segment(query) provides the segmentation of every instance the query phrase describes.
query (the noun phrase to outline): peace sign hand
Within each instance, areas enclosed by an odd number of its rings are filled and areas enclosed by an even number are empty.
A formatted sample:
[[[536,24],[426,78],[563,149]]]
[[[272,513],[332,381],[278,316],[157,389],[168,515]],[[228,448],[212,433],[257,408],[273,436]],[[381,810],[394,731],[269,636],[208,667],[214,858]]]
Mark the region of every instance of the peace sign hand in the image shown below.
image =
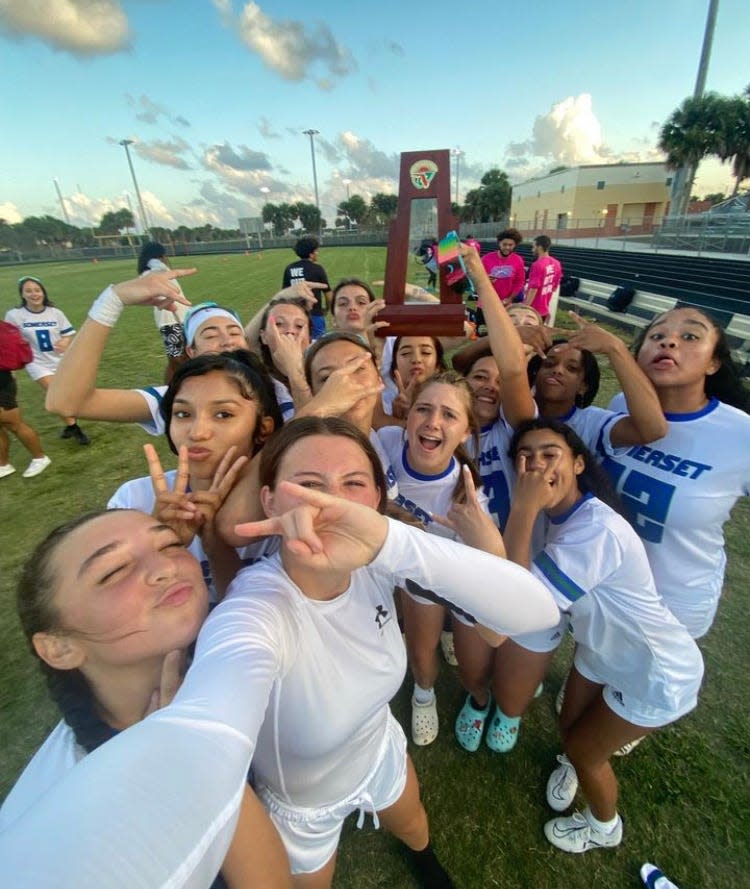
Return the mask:
[[[144,449],[155,496],[153,515],[172,528],[183,546],[189,546],[196,534],[213,539],[215,534],[214,523],[215,516],[227,495],[235,483],[240,471],[247,461],[247,456],[241,456],[235,459],[236,447],[230,448],[217,467],[209,490],[189,492],[189,472],[187,447],[183,445],[179,450],[177,472],[173,489],[170,489],[158,455],[152,444],[145,444]]]
[[[411,406],[414,390],[417,384],[417,375],[412,375],[405,386],[400,371],[394,370],[394,379],[399,391],[392,405],[392,415],[398,419],[405,419]]]
[[[433,515],[435,521],[455,532],[466,545],[500,556],[505,557],[505,547],[499,530],[480,502],[470,468],[464,464],[462,472],[466,496],[462,502],[453,502],[446,516]]]
[[[283,480],[276,486],[275,497],[284,496],[290,504],[287,510],[264,520],[237,525],[234,530],[238,535],[250,537],[281,535],[285,565],[289,568],[288,562],[303,573],[326,574],[338,578],[372,561],[380,550],[387,536],[388,520],[373,509]]]

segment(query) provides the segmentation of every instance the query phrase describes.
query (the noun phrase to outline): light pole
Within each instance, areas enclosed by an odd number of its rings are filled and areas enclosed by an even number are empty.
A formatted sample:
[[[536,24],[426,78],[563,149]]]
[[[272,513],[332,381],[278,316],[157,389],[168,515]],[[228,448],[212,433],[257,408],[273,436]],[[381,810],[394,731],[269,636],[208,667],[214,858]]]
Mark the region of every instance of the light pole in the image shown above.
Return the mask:
[[[259,226],[258,232],[259,244],[259,249],[262,249],[262,235],[263,225],[262,208],[261,210],[261,220]],[[267,197],[270,192],[270,188],[266,186],[261,186],[259,190],[263,196],[264,201],[267,202],[268,198]]]
[[[687,164],[678,168],[673,176],[670,198],[669,216],[684,215],[687,211],[691,190],[697,171],[697,164]],[[714,33],[719,0],[709,0],[709,5],[699,66],[693,96],[694,100],[700,98],[704,92]]]
[[[350,197],[350,185],[353,180],[346,178],[342,180],[342,182],[346,189],[346,199],[348,204]],[[351,230],[351,219],[347,210],[346,217],[347,224],[346,226],[346,230],[349,231]]]
[[[455,203],[459,205],[459,192],[460,170],[460,160],[464,153],[459,147],[457,147],[451,150],[451,154],[455,157],[456,169],[455,196]]]
[[[319,134],[319,131],[313,129],[309,129],[302,132],[304,134],[309,136],[311,152],[313,175],[314,184],[315,202],[319,215],[319,234],[321,228],[322,218],[320,211],[318,187],[316,167],[316,163],[314,143],[314,137]]]
[[[139,206],[145,233],[151,241],[151,236],[145,211],[138,184],[131,157],[129,150],[129,146],[135,142],[131,139],[123,139],[118,143],[125,148],[125,151],[132,178],[135,191]]]

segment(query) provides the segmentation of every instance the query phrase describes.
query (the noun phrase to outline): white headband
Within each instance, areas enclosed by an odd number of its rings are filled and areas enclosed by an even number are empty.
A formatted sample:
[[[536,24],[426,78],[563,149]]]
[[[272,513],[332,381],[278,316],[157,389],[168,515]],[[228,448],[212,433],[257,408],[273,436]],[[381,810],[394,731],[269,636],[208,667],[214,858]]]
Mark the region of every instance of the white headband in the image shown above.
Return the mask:
[[[221,317],[228,319],[241,326],[239,319],[232,311],[215,305],[208,305],[206,306],[197,306],[190,314],[184,324],[185,341],[187,346],[192,347],[194,339],[198,331],[199,327],[212,318]]]

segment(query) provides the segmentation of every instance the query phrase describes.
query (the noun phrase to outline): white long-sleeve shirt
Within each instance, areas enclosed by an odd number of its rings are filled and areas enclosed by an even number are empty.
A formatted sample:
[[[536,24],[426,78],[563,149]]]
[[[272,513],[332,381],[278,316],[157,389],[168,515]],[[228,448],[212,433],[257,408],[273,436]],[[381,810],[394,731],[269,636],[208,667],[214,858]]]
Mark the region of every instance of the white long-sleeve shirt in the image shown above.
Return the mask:
[[[389,520],[388,535],[375,560],[354,572],[350,588],[332,602],[305,601],[283,571],[270,572],[266,562],[247,568],[201,629],[194,662],[172,704],[118,735],[78,763],[0,835],[0,884],[25,889],[100,889],[152,889],[157,886],[206,889],[218,871],[232,837],[249,764],[257,745],[261,779],[274,781],[267,735],[276,726],[285,733],[277,742],[287,795],[300,800],[307,791],[299,785],[305,744],[312,754],[310,774],[324,776],[325,798],[340,792],[358,769],[349,757],[359,737],[368,748],[404,671],[403,649],[397,653],[395,620],[378,627],[378,598],[407,577],[471,612],[486,626],[507,635],[541,630],[556,624],[560,614],[548,590],[528,572],[512,563],[473,549],[468,559],[463,546]],[[362,668],[383,642],[382,676],[363,712],[342,713],[339,725],[315,729],[328,697],[336,690],[345,702],[366,691],[361,685]],[[310,671],[312,655],[341,622],[346,634],[324,665],[322,682]],[[327,773],[337,750],[347,782]],[[320,639],[309,642],[300,631],[306,625],[318,627]],[[348,662],[353,653],[362,661],[354,670]],[[370,639],[369,650],[359,650],[365,635]],[[327,687],[335,669],[338,688]]]

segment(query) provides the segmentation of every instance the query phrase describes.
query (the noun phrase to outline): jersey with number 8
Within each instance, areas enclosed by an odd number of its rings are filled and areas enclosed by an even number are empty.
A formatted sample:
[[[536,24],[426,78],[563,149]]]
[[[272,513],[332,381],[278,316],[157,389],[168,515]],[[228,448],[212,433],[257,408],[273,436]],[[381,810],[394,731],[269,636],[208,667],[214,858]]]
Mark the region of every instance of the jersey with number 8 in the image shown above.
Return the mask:
[[[62,337],[75,335],[75,329],[61,310],[52,306],[46,306],[42,312],[33,312],[24,306],[11,309],[6,313],[5,320],[17,327],[31,347],[34,359],[25,368],[31,378],[35,380],[55,374],[61,357],[54,349],[55,343]]]
[[[671,610],[696,639],[705,634],[713,622],[722,588],[726,561],[723,528],[737,499],[750,493],[750,416],[713,398],[703,410],[689,414],[666,414],[670,429],[665,437],[646,446],[636,446],[609,454],[604,463],[645,546],[658,590]],[[625,401],[618,394],[609,406],[611,410],[621,409]]]

